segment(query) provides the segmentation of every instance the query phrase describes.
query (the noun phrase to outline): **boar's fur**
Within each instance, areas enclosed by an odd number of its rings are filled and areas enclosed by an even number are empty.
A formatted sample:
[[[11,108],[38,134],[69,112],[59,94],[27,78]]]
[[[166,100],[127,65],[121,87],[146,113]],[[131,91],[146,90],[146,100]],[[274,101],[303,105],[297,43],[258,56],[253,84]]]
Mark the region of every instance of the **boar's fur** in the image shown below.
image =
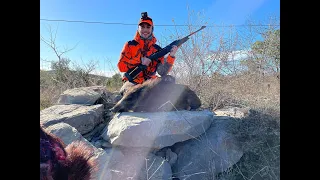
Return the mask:
[[[116,103],[114,107],[110,109],[113,112],[126,112],[130,111],[137,112],[156,112],[163,111],[186,110],[193,110],[198,108],[201,106],[201,102],[199,98],[188,86],[165,81],[160,78],[152,79],[146,81],[142,84],[138,84],[134,86],[129,88],[122,98]]]

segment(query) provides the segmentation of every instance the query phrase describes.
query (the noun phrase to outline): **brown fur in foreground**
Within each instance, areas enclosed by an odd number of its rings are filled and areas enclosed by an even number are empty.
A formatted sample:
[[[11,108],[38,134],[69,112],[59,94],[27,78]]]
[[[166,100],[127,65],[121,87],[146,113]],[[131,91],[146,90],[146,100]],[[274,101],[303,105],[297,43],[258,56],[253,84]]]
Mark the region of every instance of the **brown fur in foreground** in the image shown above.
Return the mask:
[[[199,98],[189,87],[185,85],[172,83],[160,80],[161,78],[147,80],[142,84],[135,85],[128,90],[122,98],[111,110],[113,112],[122,112],[126,111],[143,112],[171,111],[178,110],[193,110],[198,108],[201,106],[201,102]]]
[[[40,180],[50,180],[55,179],[60,180],[90,180],[92,177],[94,169],[95,171],[96,164],[93,159],[93,149],[87,146],[84,142],[78,141],[73,142],[66,147],[62,140],[53,134],[46,131],[40,126]]]

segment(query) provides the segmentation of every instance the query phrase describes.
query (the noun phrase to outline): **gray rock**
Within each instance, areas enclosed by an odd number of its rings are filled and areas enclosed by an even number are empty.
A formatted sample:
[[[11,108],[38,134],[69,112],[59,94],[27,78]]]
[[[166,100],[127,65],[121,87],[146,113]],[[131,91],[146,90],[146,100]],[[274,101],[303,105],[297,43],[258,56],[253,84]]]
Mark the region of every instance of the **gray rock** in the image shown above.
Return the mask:
[[[101,136],[104,140],[110,141],[113,146],[136,147],[143,148],[160,149],[164,147],[170,146],[178,142],[184,141],[198,136],[205,132],[212,122],[213,114],[209,111],[182,111],[176,112],[157,112],[153,113],[125,112],[114,116],[114,117],[109,123],[108,127],[103,131],[105,131]]]
[[[202,135],[196,139],[189,140],[182,143],[177,144],[173,146],[173,150],[178,156],[176,163],[173,164],[172,169],[173,173],[179,178],[182,179],[186,178],[191,180],[208,179],[214,179],[215,174],[222,172],[234,164],[239,161],[243,154],[242,150],[239,148],[238,143],[231,134],[226,133],[228,126],[233,120],[230,118],[227,119],[225,118],[222,119],[216,118],[213,123],[211,127]]]
[[[171,179],[172,175],[171,167],[170,165],[166,160],[151,153],[143,152],[141,153],[131,152],[127,154],[126,153],[124,158],[120,163],[116,165],[111,168],[112,180],[128,179],[137,180],[166,180]]]
[[[81,134],[85,134],[91,131],[95,128],[95,126],[103,122],[103,104],[88,106],[73,104],[71,105],[55,105],[40,111],[40,121],[43,125],[43,126],[47,127],[51,125],[63,122],[68,124],[77,129],[77,131]]]
[[[92,105],[100,98],[106,98],[102,96],[106,93],[104,86],[92,86],[90,87],[84,87],[69,89],[63,92],[60,96],[57,102],[57,104],[81,104]]]

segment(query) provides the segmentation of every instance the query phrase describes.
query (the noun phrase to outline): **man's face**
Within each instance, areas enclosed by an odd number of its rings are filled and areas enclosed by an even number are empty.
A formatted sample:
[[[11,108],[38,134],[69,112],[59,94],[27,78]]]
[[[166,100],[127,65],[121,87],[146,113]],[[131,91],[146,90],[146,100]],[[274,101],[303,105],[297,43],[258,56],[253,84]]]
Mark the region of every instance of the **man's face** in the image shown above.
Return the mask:
[[[150,25],[146,23],[143,23],[139,25],[138,31],[141,37],[142,36],[143,38],[147,38],[151,35],[152,29],[151,25]]]

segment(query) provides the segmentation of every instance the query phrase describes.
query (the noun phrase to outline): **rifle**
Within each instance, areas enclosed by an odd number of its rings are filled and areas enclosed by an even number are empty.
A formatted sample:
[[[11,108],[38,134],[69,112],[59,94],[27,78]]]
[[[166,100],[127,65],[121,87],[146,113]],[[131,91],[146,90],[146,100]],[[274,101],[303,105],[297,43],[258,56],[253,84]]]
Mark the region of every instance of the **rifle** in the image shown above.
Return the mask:
[[[148,57],[146,57],[153,61],[159,58],[164,56],[168,53],[169,53],[172,48],[174,45],[178,47],[179,47],[188,40],[189,40],[189,37],[194,34],[205,28],[207,26],[202,26],[201,28],[196,31],[193,32],[185,37],[174,41],[159,51],[155,52]],[[138,66],[132,69],[131,69],[124,74],[130,82],[134,83],[133,81],[141,72],[147,68],[147,66],[145,65],[139,64]]]

